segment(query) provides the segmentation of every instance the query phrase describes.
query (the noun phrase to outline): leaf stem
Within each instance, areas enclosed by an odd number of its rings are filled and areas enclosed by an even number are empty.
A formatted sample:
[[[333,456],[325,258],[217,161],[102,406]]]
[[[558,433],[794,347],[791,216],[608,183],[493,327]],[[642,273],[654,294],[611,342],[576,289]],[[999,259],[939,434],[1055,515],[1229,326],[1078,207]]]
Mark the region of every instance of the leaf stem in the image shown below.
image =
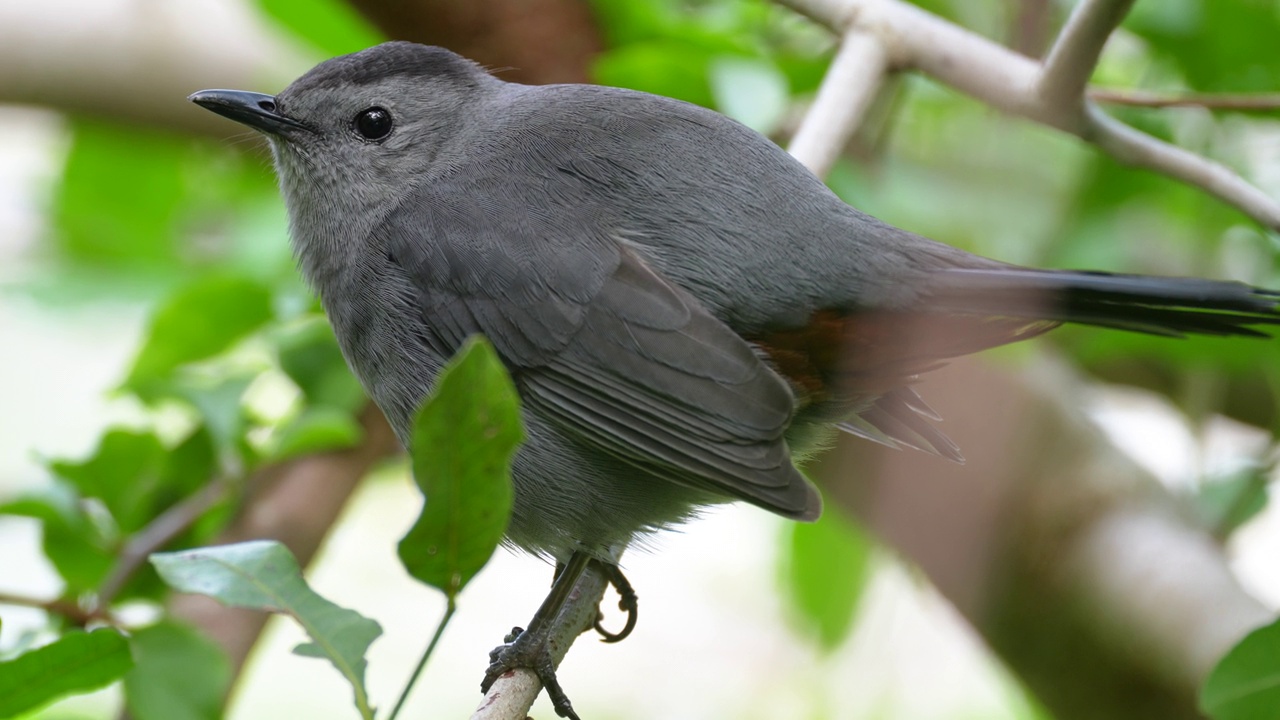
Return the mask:
[[[419,660],[387,720],[395,720],[406,701],[413,687],[442,636],[444,631],[456,609],[456,604],[453,596],[449,596],[445,613],[441,619],[429,644]]]

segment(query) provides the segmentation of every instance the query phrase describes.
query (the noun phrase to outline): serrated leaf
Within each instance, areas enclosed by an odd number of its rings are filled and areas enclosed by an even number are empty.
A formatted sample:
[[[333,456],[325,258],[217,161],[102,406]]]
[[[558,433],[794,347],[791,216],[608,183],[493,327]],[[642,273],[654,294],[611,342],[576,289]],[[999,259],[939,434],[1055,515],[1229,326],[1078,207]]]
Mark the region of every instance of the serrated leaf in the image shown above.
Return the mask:
[[[105,686],[124,675],[133,664],[127,640],[115,629],[103,628],[89,633],[72,632],[45,646],[27,652],[11,660],[0,663],[0,718],[9,718],[42,706],[64,696],[92,691]]]
[[[1252,632],[1230,650],[1211,672],[1202,689],[1199,702],[1201,710],[1214,720],[1268,720],[1276,716],[1276,709],[1280,707],[1280,620]]]
[[[361,424],[349,413],[332,407],[310,407],[277,430],[273,449],[267,456],[270,461],[277,462],[301,455],[338,450],[355,446],[359,443],[363,435]]]
[[[155,625],[132,632],[130,639],[135,665],[124,677],[125,699],[131,716],[139,720],[217,720],[223,716],[223,703],[231,681],[231,667],[226,655],[218,645],[194,629],[171,621],[163,621]]]
[[[200,279],[182,288],[161,305],[152,319],[144,342],[126,382],[131,389],[140,390],[148,383],[167,378],[178,366],[218,355],[272,318],[271,295],[270,289],[257,280],[237,276],[215,275]]]
[[[474,337],[468,340],[439,376],[435,388],[418,413],[412,441],[412,462],[414,479],[426,498],[421,515],[399,544],[399,557],[410,575],[443,591],[451,600],[485,564],[498,545],[509,521],[513,497],[510,473],[513,455],[524,438],[515,388],[492,346],[482,338]]]
[[[356,707],[365,719],[372,716],[364,680],[367,662],[364,654],[381,632],[380,624],[351,610],[340,607],[314,592],[303,579],[297,562],[285,546],[275,541],[253,541],[231,545],[152,555],[151,562],[166,583],[178,591],[208,595],[225,604],[286,614],[297,620],[313,641],[302,654],[328,659],[353,687]]]
[[[807,632],[811,633],[823,650],[832,651],[842,643],[852,627],[857,608],[871,574],[871,561],[874,544],[862,530],[839,514],[835,508],[828,507],[817,522],[788,524],[785,547],[783,584],[794,614]]]

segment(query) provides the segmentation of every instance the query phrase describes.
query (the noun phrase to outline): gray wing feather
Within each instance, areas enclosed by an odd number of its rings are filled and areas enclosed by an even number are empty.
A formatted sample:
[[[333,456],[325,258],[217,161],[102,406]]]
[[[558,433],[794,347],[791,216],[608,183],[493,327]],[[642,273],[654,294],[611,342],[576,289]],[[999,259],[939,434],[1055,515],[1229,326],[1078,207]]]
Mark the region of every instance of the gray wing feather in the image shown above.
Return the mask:
[[[786,383],[759,359],[751,347],[687,293],[659,276],[590,212],[562,214],[555,220],[529,211],[530,199],[508,200],[512,187],[454,189],[438,183],[419,189],[384,221],[372,238],[405,273],[422,298],[422,310],[438,351],[452,354],[471,333],[485,333],[513,374],[525,405],[581,441],[663,477],[698,488],[737,497],[790,517],[812,518],[818,513],[818,495],[792,465],[784,437],[795,403]],[[569,216],[580,225],[566,227]]]

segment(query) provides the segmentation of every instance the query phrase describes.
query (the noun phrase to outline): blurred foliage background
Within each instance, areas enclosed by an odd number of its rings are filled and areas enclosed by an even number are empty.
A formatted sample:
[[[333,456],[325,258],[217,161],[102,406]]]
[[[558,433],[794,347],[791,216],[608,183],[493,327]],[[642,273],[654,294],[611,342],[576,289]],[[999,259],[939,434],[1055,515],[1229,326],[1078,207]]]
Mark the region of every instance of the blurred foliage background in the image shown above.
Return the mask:
[[[170,593],[145,563],[129,556],[131,543],[168,510],[199,497],[198,513],[162,543],[169,550],[211,543],[236,519],[259,473],[305,456],[355,449],[367,440],[366,401],[348,372],[314,300],[292,269],[284,214],[263,142],[227,123],[220,135],[123,122],[111,113],[52,112],[14,115],[11,124],[40,125],[54,172],[17,188],[35,209],[30,241],[5,240],[0,301],[53,325],[113,312],[138,328],[138,347],[108,392],[117,411],[98,417],[98,437],[71,457],[45,457],[48,445],[4,445],[6,477],[0,477],[0,527],[24,517],[38,528],[39,547],[0,546],[0,568],[20,566],[17,553],[41,553],[56,576],[56,591],[41,605],[19,575],[0,578],[0,658],[13,658],[69,629],[110,619],[140,629],[161,618]],[[1277,239],[1233,209],[1160,175],[1125,168],[1093,148],[1028,122],[1009,119],[926,78],[897,77],[828,181],[845,200],[889,222],[989,256],[1023,264],[1235,279],[1280,288]],[[715,108],[784,143],[820,82],[835,45],[829,33],[789,11],[760,0],[593,0],[589,6],[603,46],[590,65],[591,80],[670,96]],[[1069,328],[1044,341],[1096,379],[1152,390],[1180,411],[1195,437],[1215,418],[1230,417],[1251,441],[1224,462],[1183,468],[1177,489],[1200,522],[1224,539],[1265,510],[1280,398],[1280,343],[1200,339],[1180,341]],[[1109,48],[1094,79],[1099,85],[1171,92],[1247,92],[1280,90],[1280,3],[1264,0],[1179,0],[1138,3]],[[876,574],[904,573],[856,526],[835,512],[820,524],[782,529],[783,542],[770,546],[778,569],[768,574],[794,642],[819,657],[837,657],[857,631],[858,606]],[[34,710],[31,717],[107,717],[123,701],[136,718],[216,717],[231,673],[208,640],[168,620],[133,635],[133,674],[95,704]],[[1274,196],[1280,195],[1280,123],[1275,112],[1244,113],[1199,109],[1112,108],[1125,122],[1230,165]],[[255,89],[271,93],[314,61],[376,44],[383,35],[352,6],[337,0],[260,0],[248,10],[297,60]],[[923,0],[917,5],[1032,56],[1043,52],[1069,7],[1049,0]],[[961,701],[928,717],[1047,716],[993,663],[985,673],[998,699],[970,712]],[[753,717],[850,717],[850,705],[830,702],[766,703]],[[856,717],[916,717],[913,703],[888,692]],[[44,612],[15,631],[7,608],[35,604]],[[644,678],[614,683],[614,697],[650,691]],[[4,356],[18,357],[25,341],[15,330],[0,342]],[[177,682],[184,698],[149,696],[144,689]],[[813,684],[838,686],[843,678],[835,671],[810,674]],[[14,382],[36,387],[61,381],[39,372]],[[276,717],[245,702],[237,705],[236,717]],[[484,645],[476,645],[466,661],[478,681]],[[1010,362],[1034,362],[1035,352],[1017,349],[1004,353]],[[4,403],[11,425],[32,408]],[[600,711],[599,717],[638,717],[623,706]],[[395,465],[382,482],[403,484],[403,466]],[[178,660],[198,669],[173,677]],[[480,618],[499,629],[506,618]],[[92,351],[73,362],[95,363]]]

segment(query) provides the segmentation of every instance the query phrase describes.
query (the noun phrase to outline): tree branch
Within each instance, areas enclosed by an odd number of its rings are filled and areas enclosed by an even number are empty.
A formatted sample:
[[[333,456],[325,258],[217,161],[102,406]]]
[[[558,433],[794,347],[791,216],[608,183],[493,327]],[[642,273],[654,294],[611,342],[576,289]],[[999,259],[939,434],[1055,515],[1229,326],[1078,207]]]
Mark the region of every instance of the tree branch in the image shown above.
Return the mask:
[[[1049,104],[1041,94],[1042,65],[901,0],[777,0],[843,35],[856,28],[878,36],[885,47],[892,68],[918,70],[1001,111],[1031,119],[1094,143],[1123,162],[1159,172],[1199,188],[1236,207],[1266,227],[1280,232],[1280,203],[1222,165],[1121,124],[1085,101],[1078,112]],[[1095,34],[1124,2],[1111,2],[1109,8],[1090,9],[1076,31],[1081,38],[1096,38]],[[1091,45],[1080,39],[1078,50],[1061,50],[1067,58],[1087,59]],[[1056,88],[1075,83],[1063,68]],[[1090,0],[1090,5],[1106,5],[1105,0]],[[1058,67],[1067,68],[1065,59]]]
[[[548,644],[554,666],[558,667],[577,637],[593,626],[599,611],[599,606],[609,582],[596,563],[590,563],[582,575],[560,613],[551,626]],[[543,687],[532,670],[522,668],[507,673],[496,680],[470,720],[524,720]]]
[[[1040,99],[1050,111],[1064,114],[1081,112],[1085,89],[1098,62],[1105,43],[1133,4],[1133,0],[1081,0],[1076,6],[1044,61],[1037,88]]]
[[[788,151],[820,176],[824,176],[849,141],[882,84],[888,68],[886,49],[878,37],[854,28],[847,33],[821,85],[816,98],[791,141]]]
[[[24,595],[4,592],[0,592],[0,605],[8,605],[26,607],[41,610],[47,613],[64,617],[76,625],[82,627],[93,621],[104,622],[111,625],[120,625],[119,620],[106,611],[95,609],[87,610],[74,602],[62,598],[48,599],[36,598]]]
[[[139,3],[126,0],[103,0],[93,3],[92,19],[83,18],[88,7],[65,0],[45,0],[41,2],[0,2],[0,102],[41,105],[66,113],[85,115],[148,127],[179,130],[223,138],[239,132],[231,122],[192,106],[185,98],[195,90],[211,87],[259,88],[272,93],[307,69],[314,61],[240,3],[211,3],[195,13],[178,3]]]
[[[145,563],[150,555],[159,550],[191,526],[206,512],[229,494],[236,482],[227,477],[220,477],[210,482],[187,498],[163,512],[144,528],[130,537],[112,569],[99,588],[95,604],[97,608],[107,609],[124,586]]]
[[[1111,88],[1093,88],[1088,91],[1088,98],[1095,103],[1155,108],[1193,107],[1207,109],[1252,112],[1263,112],[1280,110],[1280,93],[1257,93],[1241,94],[1219,93],[1162,93],[1147,91]]]

